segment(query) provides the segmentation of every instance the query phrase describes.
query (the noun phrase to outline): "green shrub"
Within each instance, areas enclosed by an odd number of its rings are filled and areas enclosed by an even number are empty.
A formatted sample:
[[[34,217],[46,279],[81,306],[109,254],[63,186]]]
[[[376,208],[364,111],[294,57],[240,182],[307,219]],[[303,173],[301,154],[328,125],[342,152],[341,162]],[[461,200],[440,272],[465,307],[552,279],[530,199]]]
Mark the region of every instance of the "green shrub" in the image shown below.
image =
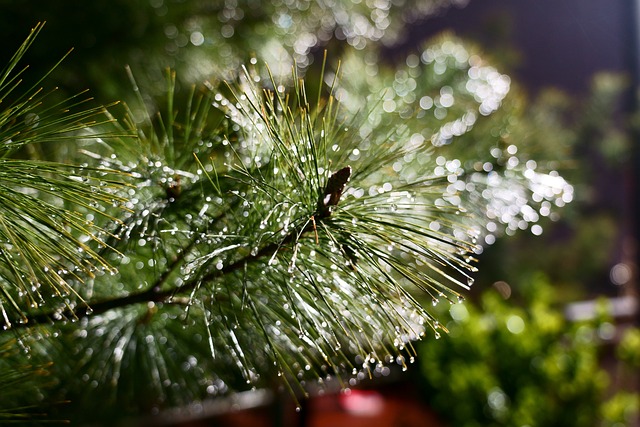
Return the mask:
[[[449,307],[451,321],[446,326],[450,333],[437,342],[427,341],[420,348],[421,372],[426,397],[431,405],[449,425],[458,427],[495,426],[532,426],[559,427],[609,425],[623,426],[622,422],[637,413],[638,395],[621,392],[605,403],[609,378],[599,363],[599,327],[607,321],[601,318],[586,322],[571,323],[565,319],[561,311],[553,306],[553,289],[544,279],[536,278],[525,290],[524,304],[517,306],[513,299],[506,299],[494,289],[484,292],[477,304],[453,305]],[[638,331],[627,340],[631,343],[620,349],[631,348]],[[636,353],[626,349],[627,358]],[[630,403],[635,400],[635,411]]]

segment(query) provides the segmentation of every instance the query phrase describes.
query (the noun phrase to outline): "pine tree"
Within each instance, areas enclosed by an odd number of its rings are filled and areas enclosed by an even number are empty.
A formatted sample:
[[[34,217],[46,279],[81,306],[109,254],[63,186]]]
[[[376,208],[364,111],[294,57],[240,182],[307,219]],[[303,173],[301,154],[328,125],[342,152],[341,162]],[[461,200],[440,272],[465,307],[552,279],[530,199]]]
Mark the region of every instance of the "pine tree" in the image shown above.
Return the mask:
[[[534,158],[508,137],[510,125],[522,115],[522,106],[506,97],[512,82],[450,36],[407,56],[406,65],[387,70],[375,59],[379,52],[345,52],[340,66],[328,60],[289,67],[288,75],[255,57],[241,67],[226,69],[222,79],[182,89],[174,71],[166,71],[164,93],[150,98],[129,71],[134,102],[94,108],[80,95],[61,100],[39,88],[44,79],[24,91],[18,63],[43,26],[37,25],[0,76],[0,152],[0,281],[2,420],[38,419],[45,412],[76,420],[101,420],[142,413],[258,387],[284,388],[296,399],[332,380],[347,388],[391,365],[405,367],[414,360],[413,340],[437,338],[447,330],[429,312],[430,305],[460,303],[473,281],[474,255],[501,233],[525,228],[571,198],[572,188],[556,173],[539,170]],[[353,12],[343,26],[349,44],[382,39],[382,33],[358,34],[359,13]],[[291,9],[292,22],[304,22],[305,13]],[[342,15],[339,5],[330,10],[337,23]]]

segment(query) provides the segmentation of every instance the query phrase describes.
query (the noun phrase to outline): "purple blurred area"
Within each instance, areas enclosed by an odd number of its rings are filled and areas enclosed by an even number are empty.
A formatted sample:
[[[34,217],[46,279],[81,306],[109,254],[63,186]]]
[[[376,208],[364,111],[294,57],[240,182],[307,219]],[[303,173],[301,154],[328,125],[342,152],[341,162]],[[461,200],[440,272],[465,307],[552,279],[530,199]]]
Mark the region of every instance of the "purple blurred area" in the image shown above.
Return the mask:
[[[406,42],[407,49],[412,49],[423,40],[446,30],[452,30],[455,34],[478,43],[489,53],[494,49],[514,49],[519,57],[514,60],[513,69],[508,71],[532,90],[553,86],[577,94],[586,93],[593,74],[603,71],[630,73],[636,66],[637,57],[634,32],[635,8],[632,0],[559,0],[546,2],[538,0],[471,0],[465,8],[450,8],[412,28]]]

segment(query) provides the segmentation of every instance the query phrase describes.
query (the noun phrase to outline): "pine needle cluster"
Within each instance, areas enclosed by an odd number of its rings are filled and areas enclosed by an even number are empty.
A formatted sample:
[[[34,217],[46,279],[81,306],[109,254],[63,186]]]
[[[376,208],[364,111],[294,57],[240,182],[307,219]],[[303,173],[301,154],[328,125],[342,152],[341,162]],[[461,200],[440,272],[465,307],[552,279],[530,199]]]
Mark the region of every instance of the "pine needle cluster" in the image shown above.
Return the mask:
[[[336,380],[345,389],[373,376],[388,375],[390,365],[405,368],[416,357],[412,342],[425,336],[438,337],[447,329],[430,313],[430,305],[459,303],[473,282],[473,255],[483,249],[477,240],[496,230],[484,196],[493,167],[452,150],[451,139],[462,136],[499,108],[509,88],[506,77],[474,61],[452,41],[423,54],[422,65],[412,59],[400,80],[388,86],[381,72],[379,85],[340,77],[341,69],[322,66],[317,93],[312,94],[294,66],[290,76],[275,75],[255,58],[232,79],[181,89],[172,70],[167,72],[163,100],[151,102],[129,72],[136,102],[130,106],[87,107],[75,97],[51,104],[36,84],[25,96],[13,96],[20,82],[17,63],[42,27],[37,26],[0,78],[0,164],[0,306],[3,343],[19,342],[25,356],[39,362],[22,366],[46,366],[52,380],[43,401],[72,401],[58,409],[65,417],[88,407],[89,417],[107,416],[117,406],[122,416],[259,387],[285,387],[295,399]],[[42,148],[71,141],[77,149],[66,162],[42,160]],[[439,86],[438,94],[416,99],[413,91]],[[500,153],[513,151],[508,144],[498,152],[485,146],[501,167]],[[355,58],[347,58],[345,68],[360,66]],[[443,72],[428,69],[445,63]],[[385,86],[394,88],[387,94],[378,90]],[[357,89],[367,83],[368,92]]]

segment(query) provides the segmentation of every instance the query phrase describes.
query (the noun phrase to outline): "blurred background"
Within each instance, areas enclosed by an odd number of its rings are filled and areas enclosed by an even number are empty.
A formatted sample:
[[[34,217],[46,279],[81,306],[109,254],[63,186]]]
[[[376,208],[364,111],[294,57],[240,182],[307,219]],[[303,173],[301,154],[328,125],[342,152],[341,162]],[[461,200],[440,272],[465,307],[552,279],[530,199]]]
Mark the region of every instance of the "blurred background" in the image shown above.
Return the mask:
[[[193,404],[198,410],[178,408],[153,416],[140,415],[131,425],[328,426],[639,426],[640,342],[637,277],[638,204],[637,93],[639,73],[640,8],[633,0],[560,0],[545,3],[534,0],[380,1],[367,0],[308,2],[301,1],[99,0],[88,3],[0,0],[0,63],[5,64],[36,22],[46,21],[44,32],[27,54],[25,79],[52,67],[72,46],[74,50],[47,82],[59,87],[62,96],[88,89],[97,104],[134,98],[124,66],[129,65],[150,99],[164,88],[164,69],[175,68],[182,87],[230,75],[255,54],[286,74],[293,61],[310,76],[317,74],[325,48],[331,61],[357,53],[380,71],[406,65],[426,47],[456,40],[511,79],[511,89],[504,102],[508,136],[496,121],[473,138],[495,133],[533,158],[546,159],[545,169],[559,172],[573,188],[573,197],[525,226],[488,226],[478,261],[475,284],[465,304],[436,308],[451,333],[436,341],[429,339],[417,344],[419,356],[408,372],[391,370],[346,393],[338,391],[310,398],[298,413],[287,396],[260,390]],[[403,75],[390,73],[398,83]],[[343,80],[357,79],[346,73]]]

